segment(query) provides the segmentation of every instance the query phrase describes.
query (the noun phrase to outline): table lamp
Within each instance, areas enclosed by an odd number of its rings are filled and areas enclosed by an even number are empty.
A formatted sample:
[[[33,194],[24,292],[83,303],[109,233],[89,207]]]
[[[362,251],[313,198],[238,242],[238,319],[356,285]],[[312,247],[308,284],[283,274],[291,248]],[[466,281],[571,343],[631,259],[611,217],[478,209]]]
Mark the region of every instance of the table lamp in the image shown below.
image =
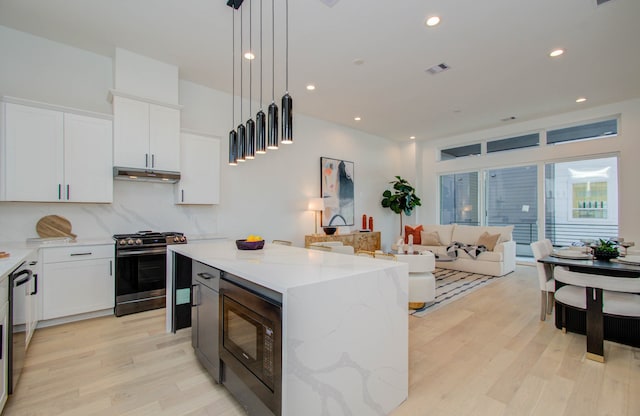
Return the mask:
[[[308,206],[308,210],[314,211],[315,213],[315,224],[314,222],[315,229],[315,233],[317,236],[317,233],[318,213],[323,211],[324,209],[324,202],[323,198],[310,198]]]

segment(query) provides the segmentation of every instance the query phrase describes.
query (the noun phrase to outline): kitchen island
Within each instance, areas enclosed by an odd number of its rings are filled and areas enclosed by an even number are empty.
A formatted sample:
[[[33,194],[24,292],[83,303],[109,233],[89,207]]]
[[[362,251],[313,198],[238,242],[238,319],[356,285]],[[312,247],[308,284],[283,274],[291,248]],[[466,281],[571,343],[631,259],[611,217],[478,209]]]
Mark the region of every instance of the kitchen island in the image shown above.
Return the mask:
[[[408,394],[408,267],[404,263],[270,244],[266,244],[264,249],[253,251],[237,251],[234,241],[220,241],[193,245],[169,245],[167,294],[171,293],[174,252],[282,294],[282,415],[387,415],[405,400]],[[167,318],[170,323],[171,308],[168,303]]]

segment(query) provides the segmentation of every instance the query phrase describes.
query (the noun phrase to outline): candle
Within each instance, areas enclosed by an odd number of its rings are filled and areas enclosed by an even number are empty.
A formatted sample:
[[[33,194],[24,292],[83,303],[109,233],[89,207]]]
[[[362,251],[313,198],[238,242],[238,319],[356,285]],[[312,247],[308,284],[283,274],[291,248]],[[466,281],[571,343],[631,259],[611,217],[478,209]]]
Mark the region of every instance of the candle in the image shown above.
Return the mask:
[[[373,231],[373,217],[369,217],[368,226],[369,224],[369,230],[372,231]]]
[[[362,216],[362,230],[365,230],[367,227],[367,216],[368,215],[364,214]]]

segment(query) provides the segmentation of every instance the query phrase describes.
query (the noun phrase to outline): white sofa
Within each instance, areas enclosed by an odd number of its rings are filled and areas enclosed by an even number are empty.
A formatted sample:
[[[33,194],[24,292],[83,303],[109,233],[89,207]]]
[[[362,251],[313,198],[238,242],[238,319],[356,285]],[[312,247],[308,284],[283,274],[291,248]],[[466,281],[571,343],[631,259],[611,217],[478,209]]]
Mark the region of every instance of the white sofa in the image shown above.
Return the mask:
[[[498,276],[502,276],[515,270],[516,262],[516,244],[512,237],[513,226],[474,226],[451,224],[449,225],[422,225],[421,238],[421,245],[414,245],[414,251],[431,251],[439,258],[448,259],[447,248],[452,242],[458,242],[470,245],[476,245],[481,235],[486,232],[492,235],[501,234],[494,248],[481,253],[474,259],[462,249],[458,249],[457,259],[453,261],[436,261],[436,266],[442,268]],[[435,232],[441,244],[437,245],[425,245],[422,241],[432,240]],[[395,246],[391,248],[398,249]]]

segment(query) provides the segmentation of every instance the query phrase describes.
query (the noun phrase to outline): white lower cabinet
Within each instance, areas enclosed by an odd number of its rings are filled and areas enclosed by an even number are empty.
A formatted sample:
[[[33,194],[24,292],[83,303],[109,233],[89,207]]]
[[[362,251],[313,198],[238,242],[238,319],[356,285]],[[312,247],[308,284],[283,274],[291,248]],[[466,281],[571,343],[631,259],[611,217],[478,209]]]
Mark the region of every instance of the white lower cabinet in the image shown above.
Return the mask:
[[[2,374],[0,381],[0,414],[7,400],[8,394],[8,281],[9,281],[8,277],[4,277],[0,282],[0,353],[0,367]]]
[[[42,316],[44,320],[59,318],[113,308],[115,300],[114,259],[114,248],[112,244],[106,245],[84,246],[43,249],[42,290]]]

